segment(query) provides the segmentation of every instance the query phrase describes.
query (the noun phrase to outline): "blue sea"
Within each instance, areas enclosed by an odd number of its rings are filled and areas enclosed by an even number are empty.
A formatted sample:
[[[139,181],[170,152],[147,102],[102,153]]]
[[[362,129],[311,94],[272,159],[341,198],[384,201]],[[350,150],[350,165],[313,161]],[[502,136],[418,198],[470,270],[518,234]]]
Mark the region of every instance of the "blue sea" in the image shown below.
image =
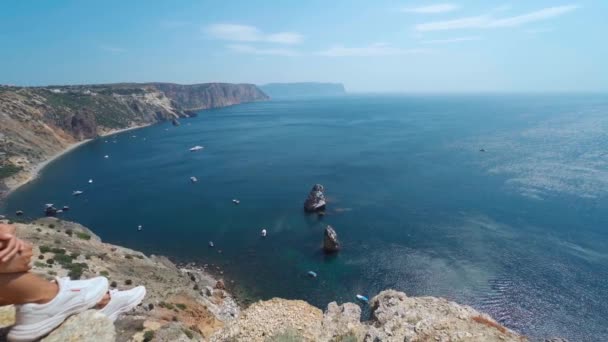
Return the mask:
[[[608,341],[608,95],[363,95],[275,100],[200,112],[196,118],[182,120],[181,127],[160,124],[91,141],[50,164],[37,179],[14,192],[0,208],[0,213],[10,214],[22,209],[30,219],[42,215],[45,202],[72,208],[61,217],[89,226],[105,241],[180,260],[219,266],[239,297],[251,300],[279,297],[303,299],[323,308],[331,301],[355,301],[356,293],[371,297],[386,288],[394,288],[413,296],[442,296],[489,313],[506,326],[536,339],[560,335],[574,341]],[[329,202],[325,216],[305,215],[302,204],[314,183],[324,184]],[[334,226],[344,247],[337,255],[327,256],[320,250],[325,225]],[[190,146],[205,145],[204,151],[189,152]],[[315,280],[306,276],[309,269],[319,274]],[[260,229],[268,229],[267,239],[260,238]],[[74,190],[85,191],[80,197],[71,196]],[[190,183],[190,176],[198,177],[198,183]]]

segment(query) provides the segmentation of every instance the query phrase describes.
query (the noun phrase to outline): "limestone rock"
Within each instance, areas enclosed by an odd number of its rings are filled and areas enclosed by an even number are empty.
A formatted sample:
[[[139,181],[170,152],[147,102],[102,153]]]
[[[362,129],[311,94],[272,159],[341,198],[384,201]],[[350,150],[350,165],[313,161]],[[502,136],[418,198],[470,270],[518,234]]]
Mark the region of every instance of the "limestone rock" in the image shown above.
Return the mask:
[[[116,337],[114,326],[111,320],[104,315],[94,310],[89,310],[69,318],[65,322],[46,337],[41,340],[43,342],[111,342],[115,341]]]
[[[307,212],[314,212],[324,210],[326,205],[326,201],[324,193],[324,189],[323,185],[319,184],[315,184],[311,190],[304,204],[304,210]]]
[[[216,283],[214,288],[217,289],[221,290],[225,290],[226,289],[224,281],[221,279],[219,279]]]
[[[10,305],[11,306],[1,306],[0,309],[0,327],[6,327],[11,325],[15,323],[15,311],[14,306]]]
[[[323,318],[321,335],[319,340],[324,341],[362,341],[366,331],[364,325],[360,322],[361,314],[361,310],[359,306],[352,303],[348,303],[338,306],[336,302],[330,302],[328,306]]]
[[[275,298],[270,300],[255,303],[241,313],[239,318],[229,323],[219,332],[211,336],[210,341],[245,341],[258,342],[267,341],[319,341],[318,335],[321,331],[323,315],[320,310],[301,300],[287,300]]]
[[[323,250],[327,253],[333,253],[339,251],[340,247],[340,245],[336,231],[334,230],[332,226],[328,225],[325,229],[324,233],[324,237]]]
[[[372,299],[370,303],[372,310],[372,321],[364,341],[476,341],[480,342],[503,341],[521,341],[525,339],[503,327],[488,316],[481,314],[472,308],[448,301],[442,298],[430,297],[407,297],[404,293],[391,290],[385,290]]]

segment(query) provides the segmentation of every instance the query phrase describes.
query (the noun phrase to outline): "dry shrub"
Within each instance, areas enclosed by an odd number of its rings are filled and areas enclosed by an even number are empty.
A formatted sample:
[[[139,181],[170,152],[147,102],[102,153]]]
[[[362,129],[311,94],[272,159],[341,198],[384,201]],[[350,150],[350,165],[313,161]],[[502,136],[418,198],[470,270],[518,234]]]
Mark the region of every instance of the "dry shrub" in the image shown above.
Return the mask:
[[[495,328],[501,332],[502,333],[507,333],[507,329],[501,325],[493,321],[483,317],[484,316],[475,316],[471,319],[478,323],[483,324],[487,326]]]

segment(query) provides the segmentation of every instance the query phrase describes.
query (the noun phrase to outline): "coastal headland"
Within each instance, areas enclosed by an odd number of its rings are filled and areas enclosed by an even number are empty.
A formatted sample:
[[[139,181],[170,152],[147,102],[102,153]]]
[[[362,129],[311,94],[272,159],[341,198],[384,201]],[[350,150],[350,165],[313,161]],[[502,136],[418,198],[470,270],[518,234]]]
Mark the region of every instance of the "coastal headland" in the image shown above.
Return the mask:
[[[112,84],[29,87],[0,86],[0,199],[18,187],[33,179],[44,166],[64,153],[93,138],[153,124],[159,122],[194,116],[196,111],[233,105],[248,102],[268,100],[270,98],[254,85],[248,84],[212,83],[185,85],[166,83],[122,83]]]

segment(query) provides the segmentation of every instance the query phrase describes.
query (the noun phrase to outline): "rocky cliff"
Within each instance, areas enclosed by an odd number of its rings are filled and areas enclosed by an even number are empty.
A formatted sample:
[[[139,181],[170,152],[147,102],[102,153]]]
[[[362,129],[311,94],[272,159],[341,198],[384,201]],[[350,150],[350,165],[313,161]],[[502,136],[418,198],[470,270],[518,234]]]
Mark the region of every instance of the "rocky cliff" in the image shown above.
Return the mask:
[[[169,98],[174,101],[186,110],[197,110],[228,106],[245,102],[261,101],[269,99],[267,95],[254,85],[245,84],[212,83],[204,84],[184,85],[165,83],[152,83],[151,86],[162,92]]]
[[[255,303],[245,309],[240,309],[228,292],[224,290],[224,282],[217,281],[202,269],[191,266],[179,268],[164,257],[147,256],[140,252],[102,242],[99,237],[81,225],[52,218],[45,218],[31,223],[17,225],[17,235],[36,244],[33,271],[45,277],[66,276],[86,278],[99,275],[108,277],[112,286],[120,289],[140,285],[147,286],[147,295],[142,305],[120,317],[114,325],[92,310],[70,318],[43,341],[250,341],[485,341],[525,341],[525,338],[505,328],[488,316],[468,307],[436,297],[408,297],[404,293],[391,290],[383,291],[370,301],[371,317],[361,317],[361,306],[351,303],[329,303],[325,311],[299,300],[272,299]],[[15,321],[13,307],[0,307],[0,327],[7,327]],[[8,330],[0,328],[0,342]]]
[[[146,84],[121,84],[37,87],[0,87],[0,198],[4,189],[11,188],[31,178],[33,170],[37,164],[62,151],[74,143],[121,129],[151,124],[156,122],[189,116],[192,110],[206,109],[269,99],[266,95],[253,85],[217,83],[188,85],[183,85],[164,83],[148,83]]]

